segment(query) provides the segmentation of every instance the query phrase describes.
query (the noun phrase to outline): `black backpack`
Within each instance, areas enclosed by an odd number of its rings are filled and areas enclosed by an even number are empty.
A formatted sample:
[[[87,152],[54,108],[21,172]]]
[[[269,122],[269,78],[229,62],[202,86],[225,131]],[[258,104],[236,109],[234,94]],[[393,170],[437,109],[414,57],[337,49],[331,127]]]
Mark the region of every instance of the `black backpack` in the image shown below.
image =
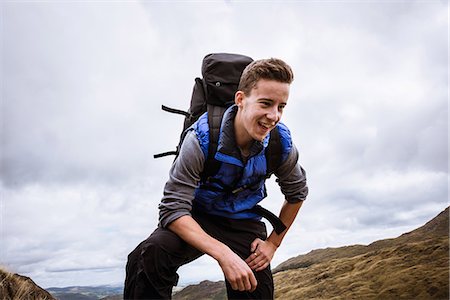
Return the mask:
[[[219,53],[215,53],[204,56],[202,66],[202,78],[195,78],[190,107],[187,111],[172,108],[162,105],[163,110],[169,112],[184,115],[185,117],[183,129],[177,146],[175,150],[154,155],[154,159],[170,155],[178,155],[180,149],[188,128],[205,112],[208,112],[209,138],[209,144],[208,155],[205,164],[204,170],[201,176],[201,180],[204,181],[217,173],[220,167],[221,163],[214,159],[218,144],[218,139],[222,117],[226,109],[234,104],[234,97],[238,87],[241,75],[246,66],[254,60],[250,57],[238,54]],[[281,144],[278,129],[276,126],[271,132],[269,143],[265,153],[267,162],[267,169],[266,178],[270,177],[281,163]],[[256,206],[253,211],[265,217],[273,224],[277,231],[283,231],[285,227],[277,217],[260,206]],[[247,187],[242,187],[234,191],[240,190]]]

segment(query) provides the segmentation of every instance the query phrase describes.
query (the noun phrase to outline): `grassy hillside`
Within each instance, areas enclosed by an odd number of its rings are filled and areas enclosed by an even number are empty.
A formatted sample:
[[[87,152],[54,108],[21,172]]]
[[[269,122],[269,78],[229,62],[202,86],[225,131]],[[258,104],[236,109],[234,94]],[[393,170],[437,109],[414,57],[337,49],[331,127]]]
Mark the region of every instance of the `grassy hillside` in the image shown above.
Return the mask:
[[[16,274],[13,274],[3,269],[0,269],[0,299],[5,300],[21,299],[22,300],[32,300],[36,299],[45,300],[54,300],[51,294],[46,291],[35,284],[30,278]]]
[[[227,299],[226,294],[225,285],[224,281],[215,282],[207,281],[208,280],[200,282],[198,285],[190,285],[174,295],[173,298],[175,300],[187,300],[194,299],[198,300],[203,299],[219,300],[223,299]]]
[[[348,258],[339,258],[315,264],[307,268],[300,268],[279,272],[274,275],[276,287],[275,296],[279,299],[367,299],[449,299],[448,238],[436,238],[424,241],[405,244],[385,248]]]
[[[318,250],[290,259],[276,268],[274,278],[276,286],[275,296],[279,299],[356,299],[449,299],[449,208],[421,227],[411,232],[404,234],[397,238],[378,241],[366,246],[359,245],[339,248]]]
[[[290,269],[303,268],[308,267],[314,264],[321,263],[335,259],[342,258],[349,258],[364,254],[369,252],[396,246],[402,244],[413,243],[430,239],[441,238],[448,238],[449,234],[449,208],[447,208],[437,216],[419,228],[408,233],[403,234],[396,238],[377,241],[367,246],[361,245],[357,245],[335,248],[330,248],[314,250],[307,254],[298,256],[287,260],[276,267],[273,271],[275,273]]]
[[[275,299],[431,299],[449,299],[449,208],[420,228],[396,238],[377,241],[367,246],[360,245],[314,250],[307,254],[291,258],[274,269]],[[180,292],[178,299],[226,299],[223,282],[217,282],[214,289],[210,289],[212,284],[191,286]]]
[[[291,258],[274,269],[275,299],[424,299],[449,299],[449,208],[420,228],[393,239],[380,240],[366,246],[360,245],[314,250],[307,254]],[[48,292],[36,286],[32,280],[26,277],[0,270],[0,299],[54,299]],[[226,299],[226,295],[224,282],[216,282],[204,281],[197,285],[189,286],[174,295],[173,299],[216,299]],[[65,288],[77,293],[61,297],[86,296],[86,291],[80,291],[81,287]],[[99,298],[98,291],[92,297]],[[114,299],[121,298],[114,295]]]

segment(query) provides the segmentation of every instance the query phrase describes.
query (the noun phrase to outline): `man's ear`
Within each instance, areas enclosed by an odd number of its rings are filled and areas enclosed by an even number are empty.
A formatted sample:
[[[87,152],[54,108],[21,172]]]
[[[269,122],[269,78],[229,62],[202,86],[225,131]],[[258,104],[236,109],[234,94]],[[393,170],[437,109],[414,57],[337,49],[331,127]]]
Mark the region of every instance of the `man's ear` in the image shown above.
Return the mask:
[[[245,97],[245,96],[244,92],[240,91],[237,91],[235,94],[235,103],[238,107],[242,107],[243,101]]]

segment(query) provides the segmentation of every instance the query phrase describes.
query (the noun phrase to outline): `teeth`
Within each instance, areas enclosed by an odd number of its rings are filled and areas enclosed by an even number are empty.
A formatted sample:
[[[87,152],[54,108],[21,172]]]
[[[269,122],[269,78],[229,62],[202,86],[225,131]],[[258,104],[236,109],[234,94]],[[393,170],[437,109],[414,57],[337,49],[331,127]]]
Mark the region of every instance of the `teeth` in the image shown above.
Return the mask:
[[[269,129],[273,126],[272,125],[267,123],[261,123],[259,124],[268,129]]]

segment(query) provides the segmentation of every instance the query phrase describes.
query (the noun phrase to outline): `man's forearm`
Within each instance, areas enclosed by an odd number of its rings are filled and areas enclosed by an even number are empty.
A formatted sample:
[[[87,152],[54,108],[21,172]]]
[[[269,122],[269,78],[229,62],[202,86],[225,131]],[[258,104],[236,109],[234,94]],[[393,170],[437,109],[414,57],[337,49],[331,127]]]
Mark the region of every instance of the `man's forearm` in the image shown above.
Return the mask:
[[[226,245],[215,239],[205,232],[195,220],[190,216],[186,215],[177,219],[169,224],[168,228],[189,244],[194,247],[200,251],[209,255],[215,259],[219,261],[220,255],[230,249]]]
[[[279,247],[283,239],[290,227],[294,221],[303,203],[303,201],[301,201],[297,203],[290,203],[286,201],[285,201],[281,209],[279,216],[280,220],[285,224],[287,228],[280,234],[278,234],[274,231],[271,233],[267,240],[273,244],[277,247]]]
[[[255,276],[249,267],[243,260],[226,245],[215,239],[205,232],[195,220],[190,216],[186,215],[177,219],[169,224],[168,228],[189,244],[202,252],[207,254],[214,258],[218,262],[224,273],[226,279],[230,282],[231,286],[234,290],[247,291],[253,291],[256,289],[257,283]]]

